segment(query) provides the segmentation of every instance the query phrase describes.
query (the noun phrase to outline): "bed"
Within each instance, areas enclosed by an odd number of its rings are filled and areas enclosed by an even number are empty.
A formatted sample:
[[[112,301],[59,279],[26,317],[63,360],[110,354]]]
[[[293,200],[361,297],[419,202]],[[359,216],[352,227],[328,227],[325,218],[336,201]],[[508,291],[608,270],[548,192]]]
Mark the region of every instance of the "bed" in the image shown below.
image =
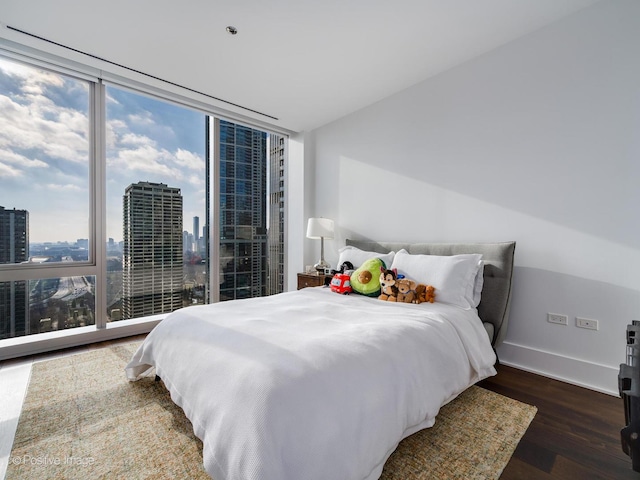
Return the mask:
[[[404,258],[406,268],[441,257],[446,261],[482,255],[480,267],[464,292],[475,299],[479,285],[483,288],[477,305],[465,306],[445,302],[448,292],[436,290],[436,302],[417,305],[384,301],[360,295],[338,295],[323,286],[265,297],[184,308],[167,316],[147,337],[125,369],[129,380],[136,381],[153,368],[192,424],[196,435],[202,440],[204,467],[214,480],[371,480],[379,478],[385,462],[403,438],[434,424],[439,409],[475,382],[494,374],[496,358],[493,349],[506,333],[515,243],[481,244],[405,244],[349,240],[342,254],[393,255],[394,260]]]

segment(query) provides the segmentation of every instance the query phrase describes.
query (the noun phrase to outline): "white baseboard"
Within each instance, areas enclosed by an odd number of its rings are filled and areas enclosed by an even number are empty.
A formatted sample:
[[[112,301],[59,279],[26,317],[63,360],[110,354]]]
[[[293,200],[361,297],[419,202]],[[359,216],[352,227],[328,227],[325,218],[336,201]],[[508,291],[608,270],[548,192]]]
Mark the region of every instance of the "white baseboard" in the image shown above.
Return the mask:
[[[619,367],[613,367],[594,363],[505,341],[497,348],[500,363],[516,368],[610,395],[619,396],[617,376],[618,377]]]

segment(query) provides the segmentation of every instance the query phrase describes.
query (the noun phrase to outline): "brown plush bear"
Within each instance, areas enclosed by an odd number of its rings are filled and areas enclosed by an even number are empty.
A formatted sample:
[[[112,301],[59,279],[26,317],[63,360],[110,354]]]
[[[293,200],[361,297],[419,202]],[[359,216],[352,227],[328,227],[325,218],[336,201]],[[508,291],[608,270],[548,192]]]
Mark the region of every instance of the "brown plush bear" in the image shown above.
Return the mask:
[[[435,299],[435,287],[428,285],[418,284],[416,287],[416,295],[414,303],[424,303],[422,302],[434,303]]]
[[[417,284],[413,281],[406,278],[402,278],[396,281],[396,285],[398,289],[397,301],[405,303],[415,303],[416,297],[416,291],[415,291]]]
[[[381,294],[377,297],[381,300],[394,302],[397,301],[398,289],[396,285],[397,274],[397,270],[395,269],[392,270],[381,267],[380,270],[381,271],[380,278]]]

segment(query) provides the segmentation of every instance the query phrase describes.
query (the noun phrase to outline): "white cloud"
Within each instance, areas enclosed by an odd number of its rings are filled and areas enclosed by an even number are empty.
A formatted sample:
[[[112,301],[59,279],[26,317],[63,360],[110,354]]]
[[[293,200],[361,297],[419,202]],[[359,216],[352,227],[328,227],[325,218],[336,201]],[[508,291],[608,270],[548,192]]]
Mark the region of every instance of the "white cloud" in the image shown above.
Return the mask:
[[[128,130],[127,124],[123,121],[118,119],[111,119],[106,122],[106,145],[107,149],[114,148],[116,147],[118,140],[118,136],[119,132]]]
[[[144,126],[146,127],[156,125],[156,123],[151,113],[147,111],[143,111],[143,112],[135,114],[129,114],[127,117],[130,122],[136,125],[140,126]]]
[[[107,125],[110,130],[111,130],[115,133],[122,131],[127,131],[128,129],[128,125],[123,120],[117,119],[111,119],[107,121]]]
[[[149,146],[154,147],[158,144],[156,141],[144,135],[139,135],[132,133],[125,133],[120,139],[120,143],[124,145],[135,146]]]
[[[59,191],[83,191],[86,190],[77,185],[69,184],[62,185],[58,184],[47,184],[46,183],[45,188],[52,190]]]
[[[112,104],[115,105],[120,105],[120,102],[112,96],[107,93],[105,95],[106,99],[106,103]]]
[[[23,83],[23,92],[38,95],[43,93],[45,86],[50,85],[56,87],[61,87],[64,83],[63,78],[58,74],[44,70],[35,69],[16,62],[5,61],[0,60],[0,70],[5,75],[21,79]]]
[[[30,168],[47,168],[50,166],[46,163],[38,159],[32,159],[28,158],[23,155],[14,152],[9,150],[0,149],[0,161],[17,165],[21,167]]]
[[[0,123],[3,127],[0,131],[0,149],[11,151],[30,150],[40,152],[42,156],[55,158],[76,163],[88,163],[88,119],[84,113],[68,108],[56,105],[49,100],[41,96],[30,96],[19,98],[26,103],[21,104],[6,96],[0,94]]]
[[[204,181],[204,175],[190,175],[187,180],[190,184],[195,186],[199,186],[203,185]],[[204,198],[204,194],[203,192],[202,198]]]
[[[177,177],[181,176],[180,171],[167,165],[167,161],[171,159],[171,155],[167,150],[161,149],[160,150],[150,145],[144,145],[131,149],[120,149],[114,158],[108,159],[108,167],[118,169],[120,173],[129,171],[152,173],[164,176]]]
[[[200,156],[190,151],[179,148],[175,153],[175,158],[178,165],[185,167],[192,170],[197,170],[199,171],[204,170],[204,159]]]
[[[145,134],[151,138],[161,139],[164,141],[171,139],[175,139],[176,135],[172,127],[165,123],[164,123],[162,117],[158,123],[154,114],[147,110],[141,110],[135,113],[129,113],[126,117],[127,127],[128,131],[133,131]]]
[[[140,145],[134,148],[125,148],[117,150],[115,156],[108,158],[108,171],[121,173],[127,177],[135,177],[141,173],[153,174],[146,180],[153,181],[158,178],[164,181],[185,182],[200,187],[204,182],[204,160],[191,152],[180,149],[173,153],[165,149],[158,148],[154,145]],[[195,169],[199,174],[193,173]]]
[[[1,162],[0,163],[0,178],[17,177],[18,177],[22,175],[22,171],[19,170],[12,167]]]

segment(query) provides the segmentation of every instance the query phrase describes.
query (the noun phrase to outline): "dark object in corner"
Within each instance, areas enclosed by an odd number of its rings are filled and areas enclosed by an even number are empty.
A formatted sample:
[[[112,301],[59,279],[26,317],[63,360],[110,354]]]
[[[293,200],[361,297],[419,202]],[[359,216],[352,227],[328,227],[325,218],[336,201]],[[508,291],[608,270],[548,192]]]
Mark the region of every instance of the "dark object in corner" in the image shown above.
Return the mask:
[[[161,381],[161,378],[157,375],[155,375],[155,380],[156,382]]]
[[[348,261],[344,261],[346,262],[343,262],[338,270],[331,270],[331,274],[333,275],[339,273],[346,273],[354,270],[354,267],[352,263]]]
[[[640,356],[640,320],[633,320],[631,324],[627,326],[626,364],[621,364],[618,379],[619,392],[624,404],[625,426],[621,431],[622,451],[631,458],[633,471],[640,472]]]

